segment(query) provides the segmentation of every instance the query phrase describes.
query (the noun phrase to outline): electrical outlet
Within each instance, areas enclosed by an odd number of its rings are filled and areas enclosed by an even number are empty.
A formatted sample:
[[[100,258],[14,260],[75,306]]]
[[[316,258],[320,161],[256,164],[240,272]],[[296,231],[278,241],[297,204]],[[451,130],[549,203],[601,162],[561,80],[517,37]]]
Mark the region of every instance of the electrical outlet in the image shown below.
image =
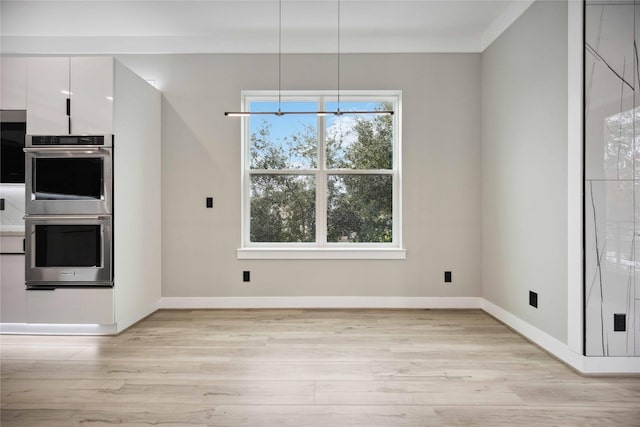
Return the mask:
[[[213,197],[207,197],[206,200],[206,208],[213,208]]]
[[[626,314],[616,314],[618,313],[614,314],[614,331],[619,332],[617,331],[622,332],[626,331]]]
[[[250,271],[243,271],[243,282],[250,282]]]
[[[444,281],[445,283],[449,283],[452,282],[452,272],[450,271],[445,271],[444,274]]]
[[[529,305],[530,305],[535,308],[538,308],[538,295],[537,293],[533,291],[529,291]]]

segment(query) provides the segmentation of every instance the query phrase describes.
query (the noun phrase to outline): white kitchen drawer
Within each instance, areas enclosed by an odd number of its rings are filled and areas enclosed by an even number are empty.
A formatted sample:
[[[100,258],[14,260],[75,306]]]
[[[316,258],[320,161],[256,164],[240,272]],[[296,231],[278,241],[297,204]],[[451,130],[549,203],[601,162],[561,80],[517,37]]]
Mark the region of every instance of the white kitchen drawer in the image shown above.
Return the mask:
[[[68,324],[114,324],[113,288],[59,288],[54,290],[27,290],[27,323]]]
[[[22,251],[22,238],[20,238],[19,250],[11,251],[15,254],[0,254],[0,322],[5,323],[24,323],[26,319],[25,261],[25,255],[18,254]],[[2,236],[3,243],[9,238]],[[3,250],[6,249],[3,244]]]

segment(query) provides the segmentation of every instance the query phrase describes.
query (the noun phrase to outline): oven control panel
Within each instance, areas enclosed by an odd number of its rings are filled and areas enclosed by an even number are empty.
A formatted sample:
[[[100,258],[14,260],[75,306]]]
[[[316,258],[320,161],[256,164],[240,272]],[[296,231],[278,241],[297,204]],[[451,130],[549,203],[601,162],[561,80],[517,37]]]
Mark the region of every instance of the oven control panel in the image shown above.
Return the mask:
[[[111,135],[80,135],[76,136],[72,135],[56,135],[52,136],[32,135],[27,137],[27,146],[105,146],[111,146]]]

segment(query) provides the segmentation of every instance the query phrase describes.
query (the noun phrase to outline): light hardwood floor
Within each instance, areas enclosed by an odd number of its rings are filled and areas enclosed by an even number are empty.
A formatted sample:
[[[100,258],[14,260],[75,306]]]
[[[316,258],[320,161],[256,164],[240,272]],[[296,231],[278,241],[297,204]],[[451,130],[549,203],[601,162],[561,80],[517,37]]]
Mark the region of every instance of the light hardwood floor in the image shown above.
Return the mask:
[[[20,426],[209,426],[439,426],[443,425],[522,426],[528,425],[617,426],[640,426],[640,378],[583,378],[480,310],[201,310],[191,311],[160,310],[117,337],[1,336],[1,427]]]

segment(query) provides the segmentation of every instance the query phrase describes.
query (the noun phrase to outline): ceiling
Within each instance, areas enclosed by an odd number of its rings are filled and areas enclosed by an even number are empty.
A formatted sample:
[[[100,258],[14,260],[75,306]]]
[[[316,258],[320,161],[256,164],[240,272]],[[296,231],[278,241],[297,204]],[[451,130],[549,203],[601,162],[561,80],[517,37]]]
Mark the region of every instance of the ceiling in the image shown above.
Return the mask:
[[[124,1],[108,0],[61,1],[53,0],[0,0],[1,49],[5,53],[26,54],[221,53],[278,53],[279,2],[275,0],[211,0],[207,1],[133,0]],[[337,0],[282,0],[282,53],[335,53],[338,49],[338,5],[340,9],[340,52],[389,53],[394,52],[481,52],[531,5],[532,0]]]

